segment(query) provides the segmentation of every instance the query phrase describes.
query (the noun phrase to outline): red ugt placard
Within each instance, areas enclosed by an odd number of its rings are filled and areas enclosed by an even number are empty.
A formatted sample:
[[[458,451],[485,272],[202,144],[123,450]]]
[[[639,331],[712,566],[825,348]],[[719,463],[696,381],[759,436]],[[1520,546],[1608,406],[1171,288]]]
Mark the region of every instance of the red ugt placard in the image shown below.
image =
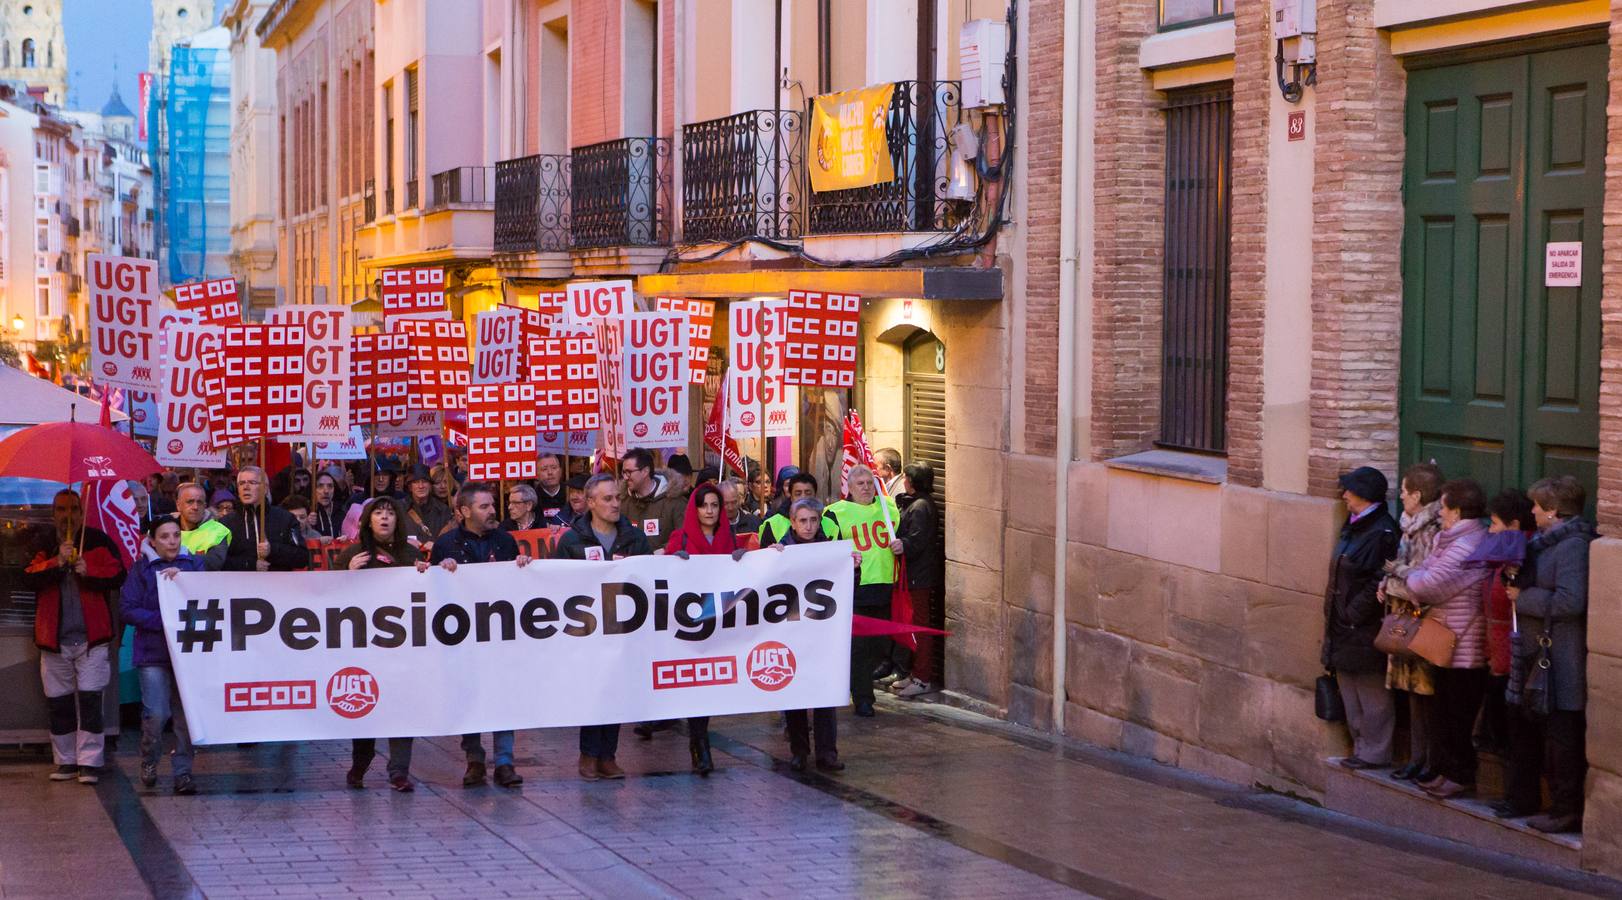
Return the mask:
[[[804,385],[840,388],[854,386],[858,327],[861,299],[856,295],[791,290],[789,294],[786,330],[783,347],[784,355],[783,384]]]
[[[302,327],[290,325],[240,325],[223,329],[220,353],[223,369],[221,380],[223,395],[222,424],[215,426],[217,447],[249,439],[299,433],[303,430],[304,355],[305,333]]]
[[[469,479],[477,481],[494,481],[504,479],[531,479],[537,477],[535,384],[529,383],[474,384],[468,388],[468,453]]]
[[[350,416],[354,424],[385,424],[403,420],[408,414],[407,390],[410,368],[407,334],[398,332],[378,334],[353,334],[351,340]]]
[[[444,296],[445,275],[442,268],[418,267],[385,269],[381,276],[381,298],[385,322],[397,317],[406,316],[418,318],[443,319],[450,318]]]
[[[528,344],[527,365],[530,381],[536,385],[537,428],[542,431],[562,432],[596,430],[600,425],[600,416],[597,339],[593,334],[566,334],[557,336],[533,339]]]
[[[471,381],[466,324],[459,320],[434,320],[408,319],[395,323],[396,330],[407,335],[411,367],[407,390],[408,403],[413,410],[462,410],[467,406],[467,390]]]
[[[658,297],[656,303],[656,311],[677,312],[687,315],[688,337],[687,349],[691,384],[701,384],[705,383],[711,343],[715,305],[714,301],[684,298]]]
[[[242,325],[242,314],[237,282],[235,278],[218,278],[182,284],[175,287],[175,305],[178,310],[196,313],[204,325]]]

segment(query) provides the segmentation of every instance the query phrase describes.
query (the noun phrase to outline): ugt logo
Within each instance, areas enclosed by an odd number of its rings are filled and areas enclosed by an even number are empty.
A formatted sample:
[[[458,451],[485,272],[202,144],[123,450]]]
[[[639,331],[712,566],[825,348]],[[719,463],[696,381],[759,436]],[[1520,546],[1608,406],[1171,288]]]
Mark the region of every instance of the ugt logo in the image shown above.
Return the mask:
[[[345,718],[356,719],[364,716],[377,706],[379,693],[377,682],[369,672],[359,667],[346,667],[335,673],[329,681],[327,688],[327,701],[335,713]]]
[[[748,655],[747,673],[750,680],[759,688],[766,691],[777,691],[787,686],[794,677],[796,670],[796,662],[793,652],[781,642],[767,641],[757,645]]]

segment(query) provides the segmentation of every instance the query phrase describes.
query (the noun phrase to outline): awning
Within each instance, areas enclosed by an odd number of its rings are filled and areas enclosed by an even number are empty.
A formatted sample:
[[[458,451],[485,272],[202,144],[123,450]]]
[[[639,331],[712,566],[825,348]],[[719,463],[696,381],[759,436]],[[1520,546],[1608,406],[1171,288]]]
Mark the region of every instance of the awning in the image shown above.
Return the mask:
[[[0,396],[5,397],[5,403],[0,406],[0,424],[25,425],[69,421],[70,414],[80,421],[94,423],[100,420],[100,407],[97,402],[8,365],[0,364]],[[111,416],[115,422],[127,420],[128,416],[116,409]]]
[[[1003,276],[1000,268],[977,269],[960,267],[860,269],[759,269],[746,272],[704,272],[643,275],[636,278],[636,292],[644,296],[725,297],[784,296],[791,290],[812,290],[861,295],[865,298],[905,298],[947,301],[970,300],[1000,300],[1003,296]]]

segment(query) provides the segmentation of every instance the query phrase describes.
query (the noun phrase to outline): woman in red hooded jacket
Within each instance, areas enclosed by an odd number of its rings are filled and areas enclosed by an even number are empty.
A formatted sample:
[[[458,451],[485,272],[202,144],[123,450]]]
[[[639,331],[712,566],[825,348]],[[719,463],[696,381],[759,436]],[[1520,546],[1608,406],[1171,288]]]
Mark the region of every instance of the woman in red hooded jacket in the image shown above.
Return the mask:
[[[731,555],[737,559],[745,550],[739,546],[731,529],[725,526],[722,497],[719,488],[714,483],[706,482],[694,489],[690,496],[681,527],[672,532],[662,552],[685,559],[692,555]],[[709,716],[699,716],[686,719],[693,771],[705,777],[714,769],[708,732]]]

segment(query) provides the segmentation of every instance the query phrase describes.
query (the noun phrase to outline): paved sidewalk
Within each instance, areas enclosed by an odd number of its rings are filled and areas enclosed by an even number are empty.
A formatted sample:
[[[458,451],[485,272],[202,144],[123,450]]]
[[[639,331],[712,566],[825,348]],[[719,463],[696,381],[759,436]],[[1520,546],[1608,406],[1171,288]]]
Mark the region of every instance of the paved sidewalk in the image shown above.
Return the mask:
[[[1622,885],[1360,823],[1290,800],[1241,790],[1126,757],[1053,743],[1036,734],[941,706],[894,702],[871,721],[841,717],[841,747],[850,769],[837,776],[791,774],[776,715],[715,719],[717,772],[707,780],[689,774],[685,738],[667,731],[644,743],[626,729],[619,758],[632,777],[621,783],[578,781],[573,730],[523,732],[518,740],[522,790],[460,787],[463,762],[455,737],[419,741],[413,764],[419,790],[407,796],[388,791],[380,756],[362,792],[343,788],[349,748],[342,741],[207,749],[198,762],[199,797],[173,798],[166,771],[155,791],[139,787],[133,752],[119,753],[118,770],[96,788],[46,782],[43,761],[0,763],[0,897],[468,897],[1041,897],[1460,896],[1508,898],[1622,894]]]

